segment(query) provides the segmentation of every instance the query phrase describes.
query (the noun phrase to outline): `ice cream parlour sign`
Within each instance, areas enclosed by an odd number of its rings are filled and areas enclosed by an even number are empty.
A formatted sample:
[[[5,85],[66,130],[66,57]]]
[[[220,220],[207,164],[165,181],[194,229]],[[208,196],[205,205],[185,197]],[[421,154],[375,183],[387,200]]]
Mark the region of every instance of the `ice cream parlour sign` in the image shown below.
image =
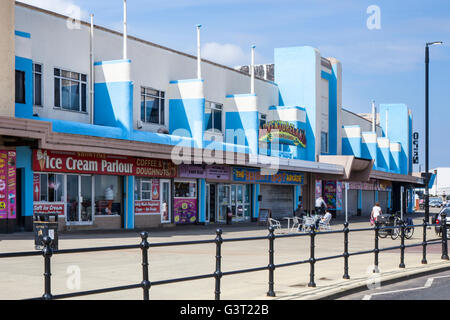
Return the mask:
[[[304,130],[297,128],[291,123],[287,121],[275,120],[274,121],[270,121],[262,126],[259,131],[259,141],[264,142],[271,142],[275,139],[278,139],[279,143],[282,144],[292,145],[299,146],[306,148],[306,135]]]
[[[171,161],[159,159],[142,158],[84,152],[58,151],[37,149],[33,153],[33,170],[39,172],[55,172],[93,174],[116,175],[142,176],[162,178],[172,178],[177,176],[177,168]]]

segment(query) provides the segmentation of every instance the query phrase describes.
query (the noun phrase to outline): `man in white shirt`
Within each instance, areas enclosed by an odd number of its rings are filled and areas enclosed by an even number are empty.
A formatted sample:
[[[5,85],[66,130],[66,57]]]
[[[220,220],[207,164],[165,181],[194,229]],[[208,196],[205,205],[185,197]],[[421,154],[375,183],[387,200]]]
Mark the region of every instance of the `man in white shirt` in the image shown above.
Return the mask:
[[[321,195],[320,197],[316,199],[315,204],[315,209],[317,214],[320,214],[324,212],[327,207],[326,203],[322,197]]]

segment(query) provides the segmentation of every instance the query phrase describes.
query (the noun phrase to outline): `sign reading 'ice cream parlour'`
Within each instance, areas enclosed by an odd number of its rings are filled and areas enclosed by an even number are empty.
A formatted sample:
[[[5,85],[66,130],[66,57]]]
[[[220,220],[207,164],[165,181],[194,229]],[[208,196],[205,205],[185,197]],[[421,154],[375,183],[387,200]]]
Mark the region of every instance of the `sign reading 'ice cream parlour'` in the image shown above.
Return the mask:
[[[33,170],[39,172],[56,172],[73,173],[92,174],[115,175],[145,176],[149,177],[166,178],[172,178],[177,176],[177,168],[171,161],[159,159],[141,158],[96,153],[46,150],[39,149],[33,151]]]

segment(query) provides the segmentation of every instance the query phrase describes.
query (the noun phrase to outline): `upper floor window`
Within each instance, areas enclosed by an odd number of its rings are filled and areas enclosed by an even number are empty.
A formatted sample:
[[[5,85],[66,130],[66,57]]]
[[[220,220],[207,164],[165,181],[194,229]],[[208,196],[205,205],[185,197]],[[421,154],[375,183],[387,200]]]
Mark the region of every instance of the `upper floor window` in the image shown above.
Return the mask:
[[[149,88],[141,87],[141,121],[143,122],[156,124],[163,125],[165,124],[164,113],[165,95],[163,91],[160,91]]]
[[[328,153],[328,133],[324,132],[321,132],[321,153],[324,154]]]
[[[25,72],[23,71],[15,70],[15,102],[18,103],[24,104],[26,103],[25,94]]]
[[[221,133],[222,131],[222,113],[223,105],[221,104],[216,103],[208,101],[206,101],[205,104],[205,130],[208,131],[217,132]]]
[[[260,114],[259,117],[259,128],[261,128],[265,125],[267,121],[266,120],[266,115],[264,114]]]
[[[55,103],[55,107],[61,108],[67,110],[82,112],[86,112],[87,100],[87,75],[55,68],[54,70],[55,82],[54,93]]]
[[[42,106],[42,65],[40,64],[35,64],[37,63],[33,64],[33,81],[34,95],[33,102],[35,106]]]

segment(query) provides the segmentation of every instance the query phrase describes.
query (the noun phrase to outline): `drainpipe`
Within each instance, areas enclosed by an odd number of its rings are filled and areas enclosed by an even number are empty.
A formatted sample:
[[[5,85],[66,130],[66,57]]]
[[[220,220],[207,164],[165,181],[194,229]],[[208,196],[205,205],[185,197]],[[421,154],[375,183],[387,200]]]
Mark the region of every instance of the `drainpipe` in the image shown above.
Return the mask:
[[[200,28],[203,26],[199,24],[195,27],[197,27],[197,78],[200,79],[201,79],[201,53],[200,36]]]
[[[94,21],[94,15],[90,14],[91,23],[90,30],[90,99],[91,103],[90,118],[90,123],[94,125]]]
[[[250,93],[253,94],[255,93],[255,74],[254,70],[255,64],[255,45],[252,45],[251,58],[251,68],[250,72],[251,76],[251,88]]]
[[[124,14],[123,21],[123,59],[126,60],[127,58],[127,0],[124,0],[123,11],[123,16]]]

